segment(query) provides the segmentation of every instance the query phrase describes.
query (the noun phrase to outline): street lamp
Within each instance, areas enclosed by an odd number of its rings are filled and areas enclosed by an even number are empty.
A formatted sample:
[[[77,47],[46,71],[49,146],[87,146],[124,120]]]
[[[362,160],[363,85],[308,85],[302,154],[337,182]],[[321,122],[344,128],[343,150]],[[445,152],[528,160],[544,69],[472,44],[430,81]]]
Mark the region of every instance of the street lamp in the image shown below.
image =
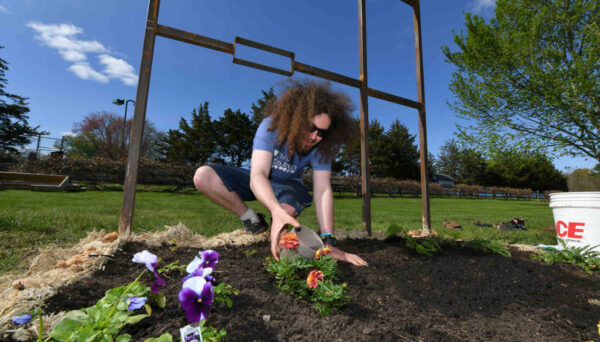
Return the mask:
[[[127,106],[129,102],[132,102],[135,106],[135,101],[134,101],[130,99],[124,100],[126,99],[113,99],[113,104],[117,105],[121,105],[125,104],[125,108],[123,126],[122,149],[125,145],[126,131],[127,111]]]

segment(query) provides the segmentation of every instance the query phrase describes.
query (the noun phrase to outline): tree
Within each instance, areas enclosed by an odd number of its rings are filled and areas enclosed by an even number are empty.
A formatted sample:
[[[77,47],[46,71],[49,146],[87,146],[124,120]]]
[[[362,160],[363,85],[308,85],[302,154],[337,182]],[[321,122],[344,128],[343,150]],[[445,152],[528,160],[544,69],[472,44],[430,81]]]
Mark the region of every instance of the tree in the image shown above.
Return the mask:
[[[418,148],[415,144],[415,135],[410,134],[407,127],[402,125],[397,118],[388,130],[380,136],[374,136],[372,144],[373,148],[372,163],[373,175],[377,177],[390,177],[400,179],[409,179],[416,180],[420,179],[419,158],[419,153]]]
[[[436,167],[438,172],[453,178],[457,183],[460,167],[460,163],[459,158],[460,152],[460,148],[457,141],[454,139],[449,139],[441,148],[438,157]]]
[[[216,122],[217,140],[218,145],[217,149],[219,154],[230,162],[228,164],[240,167],[243,163],[251,158],[252,152],[253,138],[255,133],[255,129],[249,116],[239,110],[235,111],[227,109],[222,117]]]
[[[128,134],[131,130],[133,121],[131,119],[127,121],[124,128],[121,116],[115,113],[102,111],[87,114],[82,121],[74,123],[73,131],[73,135],[64,137],[64,148],[67,155],[71,157],[91,158],[96,157],[100,157],[115,160],[124,159],[128,153]],[[144,128],[140,150],[140,155],[146,158],[152,159],[154,144],[160,135],[151,121],[146,120]]]
[[[268,91],[261,90],[262,94],[262,98],[258,99],[256,104],[252,103],[251,108],[251,119],[255,129],[256,129],[264,117],[264,111],[267,106],[270,102],[276,98],[272,86]]]
[[[376,178],[394,177],[400,179],[419,179],[419,154],[417,146],[414,144],[415,136],[409,134],[408,129],[397,120],[392,125],[387,132],[378,120],[374,120],[369,123],[369,147],[370,173],[371,177]],[[360,120],[355,119],[353,126],[353,133],[354,138],[351,144],[343,146],[332,167],[332,170],[343,174],[356,176],[360,175],[361,168],[360,131]]]
[[[473,125],[459,128],[461,139],[472,143],[491,153],[508,148],[538,149],[560,155],[587,156],[600,161],[600,33],[600,2],[583,0],[559,0],[539,1],[517,0],[497,0],[495,14],[488,23],[477,15],[465,14],[466,35],[461,32],[453,37],[459,51],[452,52],[447,45],[442,48],[448,62],[458,67],[449,86],[458,100],[450,106],[463,118],[476,121]]]
[[[157,142],[157,151],[161,157],[159,158],[162,162],[185,164],[191,164],[195,166],[206,164],[215,153],[217,144],[216,143],[217,138],[215,130],[215,125],[210,117],[208,106],[209,102],[205,102],[199,106],[198,111],[193,109],[189,123],[184,117],[180,117],[179,130],[169,130],[166,136],[165,136]]]
[[[452,177],[456,184],[483,185],[487,183],[486,173],[487,163],[481,153],[471,148],[462,148],[456,140],[450,139],[441,147],[437,163],[437,168],[439,173]]]
[[[499,153],[492,157],[488,163],[488,185],[499,186],[504,186],[516,188],[529,188],[540,191],[551,190],[567,190],[567,178],[559,171],[554,166],[549,158],[545,155],[538,152],[534,152],[519,150],[508,150]]]
[[[9,155],[18,153],[17,148],[25,146],[31,142],[32,136],[45,133],[38,131],[39,126],[35,127],[30,127],[28,123],[28,115],[29,109],[26,102],[27,99],[18,95],[8,93],[4,90],[8,83],[5,73],[8,69],[8,62],[0,57],[0,160],[10,158]],[[0,49],[4,48],[0,45]]]

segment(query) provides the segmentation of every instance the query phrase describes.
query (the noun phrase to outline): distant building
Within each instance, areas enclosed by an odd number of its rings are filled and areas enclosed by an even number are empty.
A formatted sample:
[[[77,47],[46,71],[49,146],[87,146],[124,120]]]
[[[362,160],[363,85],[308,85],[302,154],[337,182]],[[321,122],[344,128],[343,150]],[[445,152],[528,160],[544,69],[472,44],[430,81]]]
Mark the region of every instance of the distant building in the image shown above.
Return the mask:
[[[453,188],[455,184],[454,179],[451,177],[446,175],[434,173],[431,179],[431,182],[440,184],[442,187],[447,188]]]

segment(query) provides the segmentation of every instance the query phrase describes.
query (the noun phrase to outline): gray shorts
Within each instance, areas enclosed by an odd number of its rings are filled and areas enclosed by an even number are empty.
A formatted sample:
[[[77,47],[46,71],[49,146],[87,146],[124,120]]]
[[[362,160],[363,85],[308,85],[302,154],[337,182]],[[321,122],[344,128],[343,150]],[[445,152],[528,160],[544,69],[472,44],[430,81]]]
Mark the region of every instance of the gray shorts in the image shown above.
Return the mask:
[[[280,203],[286,203],[294,207],[299,215],[305,209],[311,206],[312,202],[312,198],[303,183],[298,180],[293,179],[269,178],[272,187],[275,195]],[[235,191],[243,201],[250,201],[257,200],[250,188],[250,170],[233,166],[221,165],[210,165],[220,178],[229,191]]]

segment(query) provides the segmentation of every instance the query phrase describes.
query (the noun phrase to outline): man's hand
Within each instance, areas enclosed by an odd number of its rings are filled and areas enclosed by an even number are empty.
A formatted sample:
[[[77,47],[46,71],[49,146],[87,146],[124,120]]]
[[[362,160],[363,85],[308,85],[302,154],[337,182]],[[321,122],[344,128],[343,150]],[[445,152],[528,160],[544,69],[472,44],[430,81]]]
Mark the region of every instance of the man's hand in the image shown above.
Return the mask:
[[[326,247],[330,248],[331,252],[329,254],[333,259],[338,260],[344,261],[352,264],[356,266],[368,266],[368,263],[363,259],[357,255],[355,254],[345,252],[338,248],[329,245]]]
[[[284,229],[286,225],[291,225],[296,228],[298,228],[302,225],[293,217],[286,212],[283,208],[279,208],[271,212],[272,217],[271,234],[270,232],[271,251],[273,256],[275,260],[279,261],[279,256],[277,250],[278,244],[281,238],[282,233],[286,231]]]

